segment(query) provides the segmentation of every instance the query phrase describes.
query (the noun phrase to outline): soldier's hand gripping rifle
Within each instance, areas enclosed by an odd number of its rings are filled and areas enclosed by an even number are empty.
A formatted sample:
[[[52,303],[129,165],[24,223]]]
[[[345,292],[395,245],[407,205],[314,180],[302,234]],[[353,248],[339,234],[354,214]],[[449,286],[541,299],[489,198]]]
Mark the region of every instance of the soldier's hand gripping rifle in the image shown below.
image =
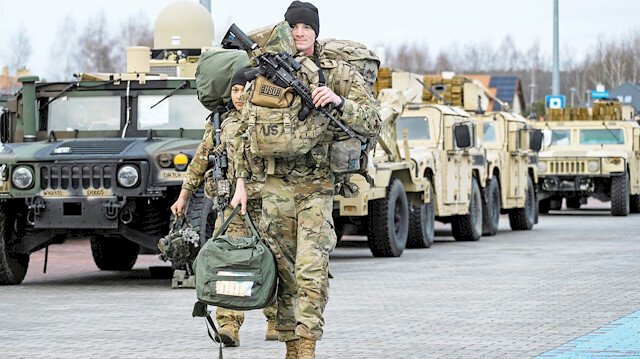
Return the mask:
[[[213,112],[212,116],[214,128],[214,137],[215,147],[214,154],[209,156],[209,162],[212,166],[212,176],[216,184],[216,195],[213,201],[214,203],[213,208],[221,217],[222,221],[224,221],[224,211],[229,204],[230,198],[230,182],[227,178],[228,159],[226,149],[221,142],[220,136],[221,128],[220,117],[224,110],[219,109]]]
[[[285,88],[291,87],[301,98],[303,107],[298,114],[299,120],[304,120],[311,112],[315,107],[313,100],[311,91],[295,74],[302,67],[292,55],[284,51],[276,54],[273,53],[263,52],[255,42],[233,23],[222,41],[222,47],[230,49],[240,49],[248,52],[258,65],[257,70],[253,70],[278,86]],[[352,138],[357,138],[364,142],[364,137],[358,135],[334,116],[332,112],[333,108],[332,103],[331,105],[315,109],[334,123]],[[255,77],[255,73],[251,76],[245,76],[249,78]]]

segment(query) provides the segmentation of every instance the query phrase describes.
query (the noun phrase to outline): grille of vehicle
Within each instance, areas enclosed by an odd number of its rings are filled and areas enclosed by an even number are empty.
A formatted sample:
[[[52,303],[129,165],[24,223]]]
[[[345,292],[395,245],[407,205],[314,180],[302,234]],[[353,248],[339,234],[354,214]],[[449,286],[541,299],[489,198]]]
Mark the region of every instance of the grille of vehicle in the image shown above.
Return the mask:
[[[165,74],[169,76],[175,77],[178,76],[177,71],[177,67],[175,66],[153,66],[152,69],[154,73],[161,74]]]
[[[97,189],[102,188],[109,189],[112,185],[115,168],[108,164],[85,164],[81,165],[67,164],[54,164],[41,167],[40,171],[41,185],[41,189],[61,189],[65,190],[70,189]]]
[[[60,152],[55,151],[51,154],[76,154],[89,155],[94,154],[101,155],[116,155],[121,153],[134,141],[130,140],[106,141],[72,141],[61,144],[58,148],[68,148],[68,151]]]
[[[576,160],[572,161],[556,161],[550,163],[550,172],[558,174],[567,174],[586,173],[587,161]]]

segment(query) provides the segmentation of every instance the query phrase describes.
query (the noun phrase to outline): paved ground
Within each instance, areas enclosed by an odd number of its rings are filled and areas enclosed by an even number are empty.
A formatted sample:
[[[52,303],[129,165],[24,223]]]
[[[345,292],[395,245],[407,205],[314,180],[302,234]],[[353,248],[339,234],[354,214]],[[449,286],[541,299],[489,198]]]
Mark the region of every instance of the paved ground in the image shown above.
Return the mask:
[[[634,323],[640,304],[638,285],[640,242],[639,225],[640,215],[611,218],[606,210],[592,209],[578,212],[563,212],[541,217],[539,225],[529,232],[510,232],[506,217],[502,217],[499,235],[471,243],[453,242],[448,231],[440,232],[439,241],[429,250],[407,250],[400,259],[374,259],[365,245],[355,243],[336,249],[331,258],[331,298],[326,311],[326,333],[318,348],[318,358],[496,358],[620,356],[615,346],[640,342],[637,325],[621,330],[627,341],[606,341],[609,351],[599,350],[606,346],[596,343],[577,356],[570,356],[580,349],[573,340],[587,334]],[[72,241],[50,248],[48,274],[42,274],[44,252],[34,253],[26,281],[20,286],[0,287],[0,358],[216,358],[216,351],[206,335],[204,320],[190,317],[195,295],[192,290],[171,290],[168,280],[150,279],[148,266],[162,264],[153,256],[142,256],[133,271],[124,273],[100,272],[94,266],[87,241]],[[249,312],[242,330],[242,347],[225,349],[225,359],[284,358],[284,344],[263,341],[266,324],[260,311]],[[625,354],[629,357],[640,357],[637,351]]]

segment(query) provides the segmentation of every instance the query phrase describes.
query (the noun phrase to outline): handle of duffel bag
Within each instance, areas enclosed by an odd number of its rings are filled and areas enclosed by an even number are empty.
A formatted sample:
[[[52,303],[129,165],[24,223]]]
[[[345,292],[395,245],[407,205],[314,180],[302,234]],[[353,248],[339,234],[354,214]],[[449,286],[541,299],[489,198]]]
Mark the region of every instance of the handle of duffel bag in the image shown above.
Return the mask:
[[[234,217],[237,215],[241,208],[241,206],[237,205],[232,212],[217,231],[215,233],[213,237],[215,239],[221,235],[225,233]],[[260,238],[256,229],[250,217],[248,211],[244,216],[244,220],[247,226],[251,231],[253,236],[256,238]]]

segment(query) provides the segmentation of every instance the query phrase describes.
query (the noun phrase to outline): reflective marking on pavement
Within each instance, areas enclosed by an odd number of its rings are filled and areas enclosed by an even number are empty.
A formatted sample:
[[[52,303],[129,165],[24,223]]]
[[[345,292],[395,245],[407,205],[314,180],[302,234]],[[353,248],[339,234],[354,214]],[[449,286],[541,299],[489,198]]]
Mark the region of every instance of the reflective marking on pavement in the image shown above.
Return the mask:
[[[557,358],[561,359],[572,358],[640,358],[640,309],[638,311],[605,325],[590,333],[575,339],[559,347],[540,355],[536,358]]]

